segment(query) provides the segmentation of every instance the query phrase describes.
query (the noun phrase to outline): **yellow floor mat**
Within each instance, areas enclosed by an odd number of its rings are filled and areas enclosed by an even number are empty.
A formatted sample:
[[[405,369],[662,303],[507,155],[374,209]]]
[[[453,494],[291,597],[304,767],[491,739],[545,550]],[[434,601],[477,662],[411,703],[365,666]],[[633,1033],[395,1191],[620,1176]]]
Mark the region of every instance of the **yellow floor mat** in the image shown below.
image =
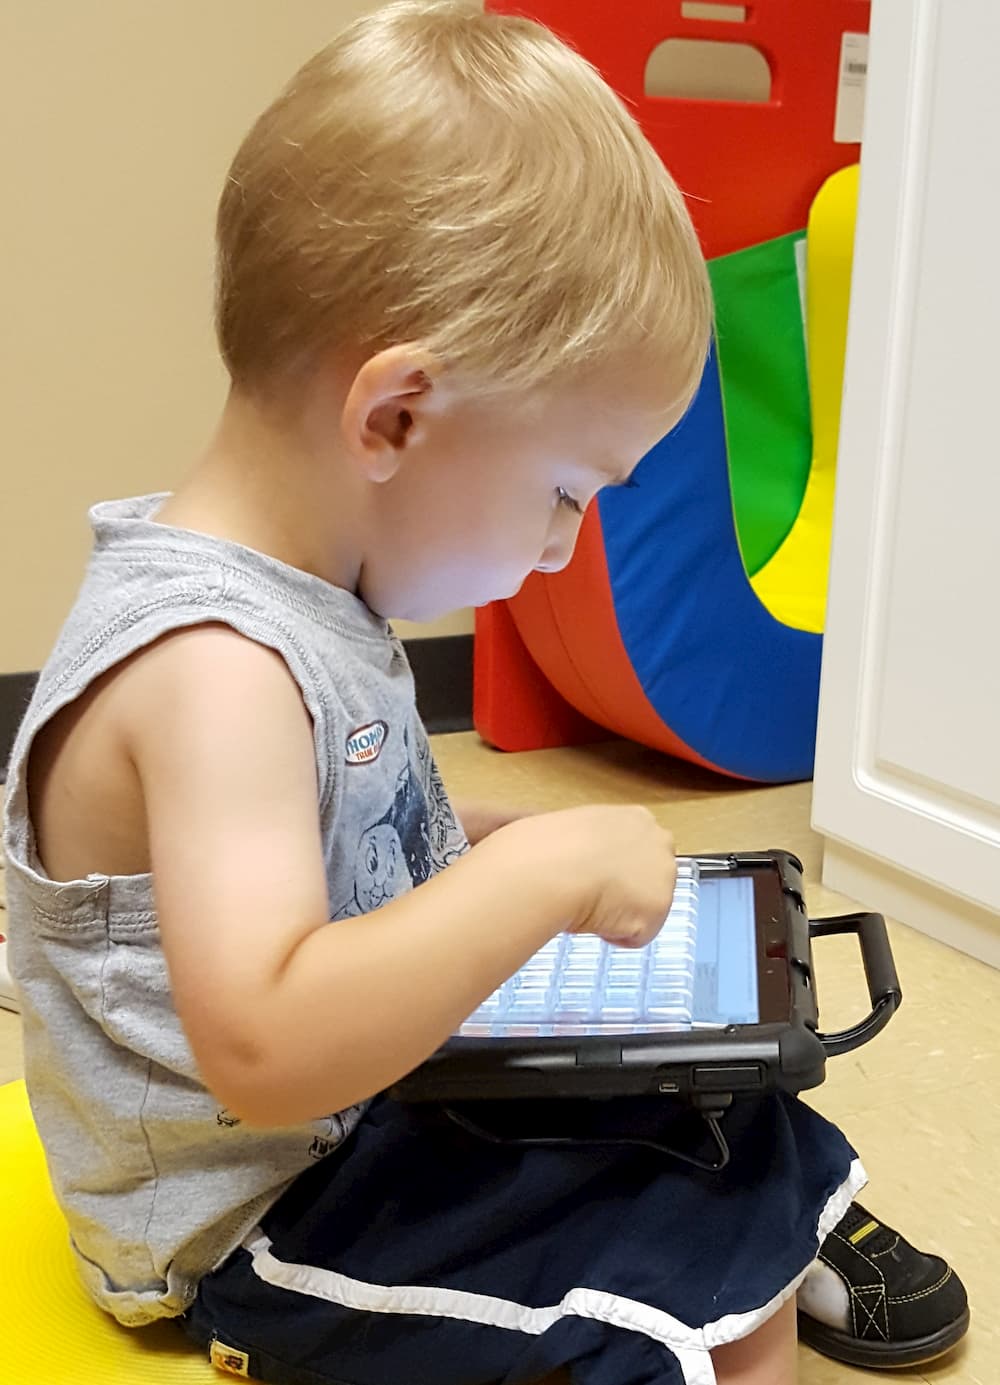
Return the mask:
[[[184,1337],[178,1325],[168,1322],[137,1330],[121,1328],[89,1300],[78,1279],[69,1245],[67,1227],[51,1190],[42,1149],[32,1118],[23,1081],[0,1085],[0,1302],[3,1306],[0,1342],[0,1377],[6,1385],[158,1385],[218,1385],[224,1378]]]

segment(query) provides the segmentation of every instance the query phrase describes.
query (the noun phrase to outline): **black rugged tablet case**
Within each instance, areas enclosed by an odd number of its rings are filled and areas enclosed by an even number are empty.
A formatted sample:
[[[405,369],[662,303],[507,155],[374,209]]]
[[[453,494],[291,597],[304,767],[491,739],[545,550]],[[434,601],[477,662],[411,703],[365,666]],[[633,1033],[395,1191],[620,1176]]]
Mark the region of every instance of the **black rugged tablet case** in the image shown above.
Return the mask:
[[[902,1000],[884,920],[880,915],[864,912],[810,922],[806,913],[801,863],[791,852],[773,851],[696,857],[703,873],[778,871],[784,913],[783,949],[789,996],[788,1019],[780,1023],[740,1025],[681,1033],[536,1038],[452,1038],[433,1056],[389,1091],[399,1101],[449,1104],[510,1099],[651,1096],[680,1097],[707,1114],[722,1114],[736,1095],[782,1090],[793,1094],[816,1086],[824,1081],[826,1058],[860,1047],[882,1029]],[[859,937],[872,1010],[863,1020],[848,1030],[827,1034],[820,1032],[811,940],[845,932]]]

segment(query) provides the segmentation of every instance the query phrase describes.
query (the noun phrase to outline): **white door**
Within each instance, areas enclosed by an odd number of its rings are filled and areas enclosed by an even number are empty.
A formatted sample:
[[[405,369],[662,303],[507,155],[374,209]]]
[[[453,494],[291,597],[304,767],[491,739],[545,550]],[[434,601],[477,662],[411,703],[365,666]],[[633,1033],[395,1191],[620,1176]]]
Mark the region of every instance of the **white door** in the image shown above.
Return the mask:
[[[844,398],[814,798],[814,826],[828,837],[824,880],[1000,966],[1000,67],[1000,7],[992,0],[877,0],[873,7],[865,134]]]

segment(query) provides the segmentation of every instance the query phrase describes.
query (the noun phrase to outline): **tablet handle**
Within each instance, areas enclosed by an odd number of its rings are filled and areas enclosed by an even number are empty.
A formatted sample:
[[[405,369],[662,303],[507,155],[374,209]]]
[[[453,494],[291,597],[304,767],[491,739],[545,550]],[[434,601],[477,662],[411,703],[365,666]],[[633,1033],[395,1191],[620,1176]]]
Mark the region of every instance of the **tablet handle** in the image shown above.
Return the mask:
[[[811,938],[855,933],[859,940],[872,1007],[871,1013],[862,1021],[848,1029],[834,1033],[817,1035],[827,1056],[835,1056],[848,1052],[866,1043],[885,1026],[902,1001],[902,994],[883,916],[875,913],[860,912],[846,915],[810,921],[809,929]]]

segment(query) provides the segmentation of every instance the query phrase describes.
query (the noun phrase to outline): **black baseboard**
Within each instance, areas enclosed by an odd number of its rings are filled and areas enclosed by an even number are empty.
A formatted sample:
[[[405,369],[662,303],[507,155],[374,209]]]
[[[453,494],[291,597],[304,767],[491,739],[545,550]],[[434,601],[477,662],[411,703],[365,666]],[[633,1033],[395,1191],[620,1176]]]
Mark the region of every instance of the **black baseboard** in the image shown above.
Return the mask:
[[[465,634],[404,641],[414,676],[418,708],[429,733],[440,734],[472,729],[473,673],[473,636]]]
[[[433,734],[469,730],[472,726],[472,635],[454,635],[403,641],[414,672],[418,706],[428,730]],[[0,674],[0,783],[4,782],[9,758],[20,721],[37,681],[37,672]]]
[[[21,719],[34,690],[38,676],[37,671],[24,673],[0,674],[0,783],[5,782],[7,765]]]

